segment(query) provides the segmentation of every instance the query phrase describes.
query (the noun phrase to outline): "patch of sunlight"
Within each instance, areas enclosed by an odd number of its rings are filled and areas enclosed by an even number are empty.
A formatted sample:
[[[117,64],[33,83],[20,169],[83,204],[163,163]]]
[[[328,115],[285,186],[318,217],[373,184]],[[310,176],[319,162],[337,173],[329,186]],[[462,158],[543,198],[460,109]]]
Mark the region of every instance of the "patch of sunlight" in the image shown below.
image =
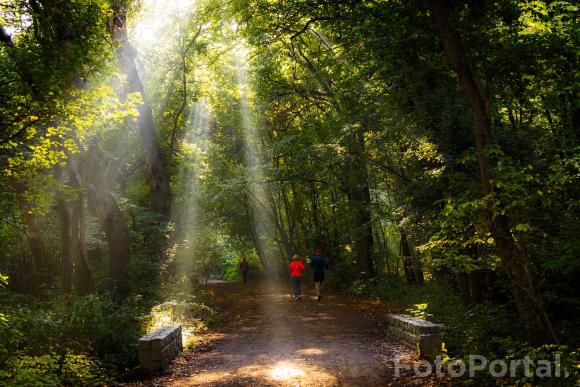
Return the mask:
[[[301,320],[305,322],[310,322],[324,320],[328,321],[329,320],[335,320],[335,317],[330,316],[324,313],[320,313],[315,316],[307,316],[301,317]]]
[[[324,355],[329,351],[318,348],[304,348],[306,349],[297,350],[296,352],[297,354],[306,355]]]
[[[412,307],[405,309],[406,312],[414,317],[418,319],[425,320],[429,317],[433,316],[427,312],[428,307],[428,303],[423,303],[421,304],[414,304]]]
[[[148,316],[148,321],[146,327],[146,334],[160,328],[175,325],[182,325],[182,342],[184,347],[188,347],[196,343],[196,338],[195,334],[206,327],[205,321],[216,313],[212,309],[203,304],[191,302],[186,302],[170,301],[154,306]]]
[[[164,30],[175,20],[183,19],[195,5],[195,0],[144,0],[141,5],[138,18],[140,19],[138,23],[133,30],[133,37],[137,44],[143,47],[159,41],[161,33]]]
[[[272,369],[271,374],[272,379],[277,380],[283,380],[298,377],[305,375],[304,371],[292,365],[283,363],[279,363]]]

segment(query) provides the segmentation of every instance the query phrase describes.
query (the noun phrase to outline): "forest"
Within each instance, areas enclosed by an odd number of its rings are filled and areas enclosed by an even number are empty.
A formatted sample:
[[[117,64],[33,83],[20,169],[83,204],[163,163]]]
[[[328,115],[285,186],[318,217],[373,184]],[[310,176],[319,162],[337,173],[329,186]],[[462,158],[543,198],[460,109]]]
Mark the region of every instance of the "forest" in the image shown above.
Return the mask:
[[[553,381],[522,373],[502,380],[481,374],[475,385],[580,385],[580,208],[580,74],[579,70],[580,8],[573,1],[347,0],[1,0],[0,7],[0,385],[113,385],[138,364],[136,345],[139,337],[169,322],[183,324],[185,345],[196,348],[196,335],[222,319],[208,286],[213,280],[240,281],[239,261],[248,258],[251,281],[286,280],[290,256],[309,257],[317,246],[325,250],[329,263],[325,287],[335,294],[394,305],[412,315],[445,325],[446,358],[460,360],[473,353],[499,359],[551,359],[558,353],[568,376]]]

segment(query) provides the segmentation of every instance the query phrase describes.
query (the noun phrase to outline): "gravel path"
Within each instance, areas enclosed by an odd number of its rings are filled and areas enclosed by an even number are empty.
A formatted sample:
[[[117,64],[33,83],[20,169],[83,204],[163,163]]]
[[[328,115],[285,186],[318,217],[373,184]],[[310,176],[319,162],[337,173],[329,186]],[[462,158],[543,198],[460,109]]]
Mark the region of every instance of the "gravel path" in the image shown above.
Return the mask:
[[[392,360],[398,359],[403,362],[412,362],[413,355],[409,350],[394,342],[386,340],[377,332],[375,324],[369,320],[355,301],[348,298],[331,295],[325,298],[323,303],[318,304],[309,289],[300,303],[291,298],[289,284],[277,282],[267,282],[257,285],[251,285],[245,288],[239,283],[212,284],[212,289],[225,320],[223,324],[211,330],[206,345],[196,352],[185,352],[176,359],[170,373],[136,385],[167,386],[370,386],[432,385],[433,381],[409,377],[393,378]]]

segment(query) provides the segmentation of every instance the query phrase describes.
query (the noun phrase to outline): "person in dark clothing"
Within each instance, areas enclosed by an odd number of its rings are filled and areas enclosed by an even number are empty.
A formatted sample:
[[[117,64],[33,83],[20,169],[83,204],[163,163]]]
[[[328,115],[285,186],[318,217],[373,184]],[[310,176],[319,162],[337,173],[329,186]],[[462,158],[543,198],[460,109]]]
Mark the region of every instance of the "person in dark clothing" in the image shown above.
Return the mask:
[[[312,269],[313,273],[317,296],[317,301],[320,302],[322,301],[321,290],[322,283],[324,280],[325,275],[325,271],[328,267],[327,260],[322,249],[319,247],[315,249],[315,255],[311,257],[310,265]]]
[[[244,286],[247,282],[247,277],[249,269],[249,263],[248,263],[246,258],[243,258],[242,262],[240,263],[239,268],[242,274],[243,278]]]

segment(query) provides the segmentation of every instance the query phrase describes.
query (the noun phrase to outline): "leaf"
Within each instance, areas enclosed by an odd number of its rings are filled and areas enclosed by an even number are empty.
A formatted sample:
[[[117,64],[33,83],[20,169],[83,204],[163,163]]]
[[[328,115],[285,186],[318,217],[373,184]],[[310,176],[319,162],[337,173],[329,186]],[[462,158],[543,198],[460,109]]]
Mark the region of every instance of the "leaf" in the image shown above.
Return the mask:
[[[515,229],[518,231],[522,232],[526,232],[530,230],[530,225],[526,223],[521,223],[517,225],[516,225]]]

